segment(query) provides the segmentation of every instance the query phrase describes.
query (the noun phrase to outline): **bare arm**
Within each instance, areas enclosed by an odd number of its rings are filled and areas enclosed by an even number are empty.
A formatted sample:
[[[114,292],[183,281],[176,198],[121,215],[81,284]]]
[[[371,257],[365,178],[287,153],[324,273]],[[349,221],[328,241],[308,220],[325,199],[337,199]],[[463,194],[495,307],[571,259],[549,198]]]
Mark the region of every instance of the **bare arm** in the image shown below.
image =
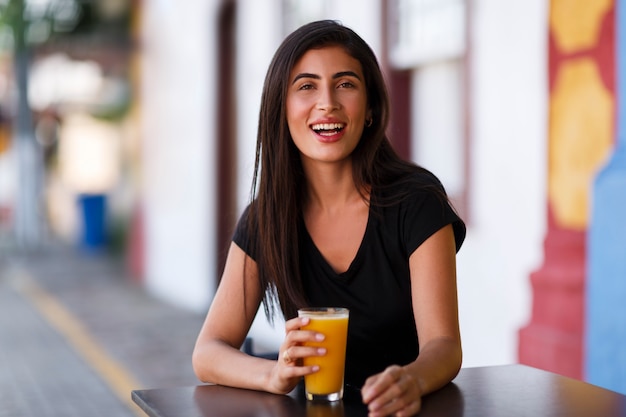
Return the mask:
[[[442,387],[451,381],[457,374],[461,366],[462,355],[458,316],[458,308],[456,278],[456,254],[454,236],[452,226],[448,225],[434,234],[421,245],[410,257],[410,264],[413,306],[417,330],[420,342],[420,354],[415,361],[405,366],[391,366],[382,373],[368,379],[363,389],[363,399],[369,406],[371,416],[381,416],[396,413],[395,416],[409,416],[418,412],[421,406],[421,397]]]
[[[258,281],[256,263],[250,258],[235,244],[231,243],[222,279],[196,342],[192,359],[193,368],[200,381],[283,394],[290,392],[304,375],[316,371],[311,367],[296,366],[296,361],[276,361],[253,357],[241,352],[240,348],[250,328],[261,302],[263,293]],[[286,349],[292,359],[314,354],[309,348],[297,346],[303,342],[316,336],[310,332],[299,331],[299,327],[305,324],[298,318],[286,322],[285,327],[287,335],[280,348],[281,356]]]
[[[420,342],[420,354],[415,362],[407,366],[407,370],[416,377],[423,394],[428,394],[446,385],[458,374],[462,361],[462,353],[458,314],[458,304],[456,278],[456,254],[453,227],[449,225],[437,232],[423,245],[414,252],[410,259],[411,270],[413,306]]]
[[[256,276],[256,265],[236,244],[231,244],[222,278],[196,342],[192,359],[194,371],[201,381],[261,390],[272,363],[246,355],[239,350],[248,332],[261,301],[261,293]],[[247,262],[245,271],[246,275],[244,278],[244,262]]]

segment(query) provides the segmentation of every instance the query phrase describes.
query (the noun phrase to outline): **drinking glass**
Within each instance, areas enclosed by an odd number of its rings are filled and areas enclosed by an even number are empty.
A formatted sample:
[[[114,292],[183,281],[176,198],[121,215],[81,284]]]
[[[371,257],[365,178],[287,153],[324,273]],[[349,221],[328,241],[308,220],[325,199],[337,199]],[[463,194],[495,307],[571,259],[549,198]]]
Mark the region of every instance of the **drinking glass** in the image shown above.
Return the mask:
[[[324,347],[326,351],[325,356],[305,357],[303,362],[305,366],[319,365],[319,371],[305,376],[305,392],[307,400],[337,401],[342,399],[343,395],[344,374],[349,310],[345,308],[331,307],[315,307],[298,309],[298,317],[306,317],[310,319],[309,324],[301,328],[305,330],[312,330],[324,334],[324,340],[319,342],[306,342],[306,346]]]

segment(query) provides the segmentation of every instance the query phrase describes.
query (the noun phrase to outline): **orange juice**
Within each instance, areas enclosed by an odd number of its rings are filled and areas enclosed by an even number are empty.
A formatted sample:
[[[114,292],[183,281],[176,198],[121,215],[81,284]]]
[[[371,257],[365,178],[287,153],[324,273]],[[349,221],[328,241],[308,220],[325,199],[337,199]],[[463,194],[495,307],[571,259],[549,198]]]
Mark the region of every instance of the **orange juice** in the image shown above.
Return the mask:
[[[319,365],[320,369],[315,373],[305,376],[305,389],[308,397],[323,397],[328,396],[327,400],[337,400],[342,398],[348,323],[349,313],[347,309],[339,308],[314,308],[312,309],[302,309],[298,312],[300,317],[310,317],[310,323],[301,329],[312,330],[324,334],[325,338],[322,342],[307,342],[306,345],[326,348],[326,354],[322,356],[309,357],[304,359],[304,366]]]

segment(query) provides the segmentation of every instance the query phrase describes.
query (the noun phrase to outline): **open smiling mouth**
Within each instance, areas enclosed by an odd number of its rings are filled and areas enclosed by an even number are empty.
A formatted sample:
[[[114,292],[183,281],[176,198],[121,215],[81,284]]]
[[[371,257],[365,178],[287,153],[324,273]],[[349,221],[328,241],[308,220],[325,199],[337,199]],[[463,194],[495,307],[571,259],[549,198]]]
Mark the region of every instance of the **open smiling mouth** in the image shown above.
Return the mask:
[[[345,128],[345,124],[341,123],[322,123],[320,124],[315,124],[311,125],[311,129],[315,131],[318,134],[324,136],[331,136],[336,134],[340,132]]]

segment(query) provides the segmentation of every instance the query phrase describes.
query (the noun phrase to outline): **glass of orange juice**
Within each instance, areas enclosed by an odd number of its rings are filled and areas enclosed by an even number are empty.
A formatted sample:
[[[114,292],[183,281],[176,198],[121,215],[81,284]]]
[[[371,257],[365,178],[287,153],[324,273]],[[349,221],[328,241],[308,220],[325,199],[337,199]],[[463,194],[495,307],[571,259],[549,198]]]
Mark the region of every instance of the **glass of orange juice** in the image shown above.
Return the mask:
[[[305,330],[313,330],[326,336],[322,342],[306,342],[305,346],[325,347],[326,355],[304,358],[303,364],[307,366],[318,365],[320,369],[316,372],[305,376],[305,391],[307,400],[314,400],[337,401],[342,399],[343,395],[344,374],[349,310],[345,308],[327,307],[314,307],[298,309],[298,317],[306,317],[310,319],[309,324],[301,328]]]

